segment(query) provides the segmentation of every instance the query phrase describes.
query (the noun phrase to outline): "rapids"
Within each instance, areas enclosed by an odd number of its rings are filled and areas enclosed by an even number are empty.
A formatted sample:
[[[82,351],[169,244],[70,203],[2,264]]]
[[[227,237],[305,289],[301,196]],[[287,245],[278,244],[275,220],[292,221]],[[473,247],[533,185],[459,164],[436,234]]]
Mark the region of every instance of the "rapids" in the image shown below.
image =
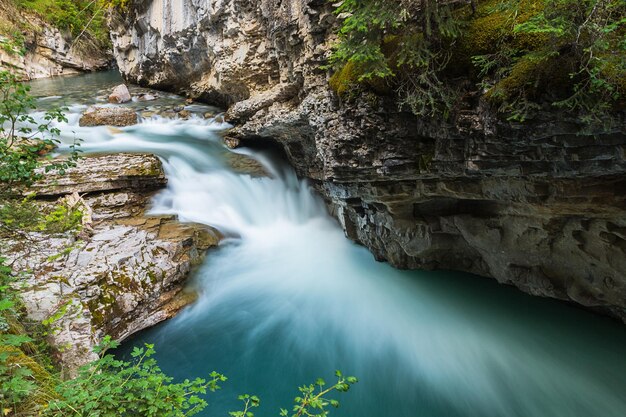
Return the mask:
[[[400,271],[375,261],[367,250],[348,241],[313,189],[273,156],[245,149],[235,156],[221,144],[219,132],[229,126],[195,116],[184,122],[152,116],[135,126],[113,131],[105,127],[79,128],[76,121],[96,88],[106,90],[112,82],[106,74],[33,82],[33,92],[40,95],[42,107],[60,102],[60,94],[71,108],[68,123],[59,124],[65,146],[79,136],[85,153],[131,151],[156,153],[163,161],[169,184],[153,201],[151,212],[177,215],[180,220],[202,223],[218,228],[227,236],[219,249],[209,253],[203,265],[195,272],[190,284],[201,294],[199,300],[175,318],[127,340],[118,354],[126,356],[134,344],[155,343],[161,369],[179,378],[202,376],[214,369],[229,376],[223,390],[209,395],[206,416],[226,416],[228,411],[238,409],[237,393],[249,393],[261,396],[261,407],[256,415],[278,415],[278,407],[290,408],[298,386],[322,376],[331,382],[335,368],[358,377],[360,381],[346,394],[340,394],[341,408],[330,415],[369,417],[472,417],[623,417],[626,413],[626,329],[622,324],[552,300],[534,298],[486,279],[455,272]],[[232,169],[231,158],[256,159],[270,176],[256,175]],[[66,91],[86,86],[83,92],[66,95]]]

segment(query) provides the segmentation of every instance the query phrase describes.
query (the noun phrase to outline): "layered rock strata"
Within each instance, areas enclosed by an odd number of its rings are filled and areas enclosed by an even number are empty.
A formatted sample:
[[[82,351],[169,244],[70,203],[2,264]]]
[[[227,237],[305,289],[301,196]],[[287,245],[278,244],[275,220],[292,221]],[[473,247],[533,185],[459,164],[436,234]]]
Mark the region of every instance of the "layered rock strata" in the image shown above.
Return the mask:
[[[72,196],[90,209],[83,209],[83,229],[79,232],[73,231],[51,235],[37,232],[2,238],[0,244],[3,255],[16,272],[23,274],[21,293],[29,317],[39,322],[45,321],[50,327],[50,342],[59,355],[58,359],[70,374],[79,366],[95,358],[92,348],[107,334],[119,340],[168,318],[194,299],[194,294],[182,291],[186,278],[193,266],[199,262],[207,249],[216,245],[220,239],[218,232],[205,226],[179,223],[171,216],[154,216],[145,214],[150,197],[167,183],[159,160],[150,154],[120,154],[85,157],[63,176],[46,174],[45,179],[31,187],[41,204],[56,204],[57,199]]]

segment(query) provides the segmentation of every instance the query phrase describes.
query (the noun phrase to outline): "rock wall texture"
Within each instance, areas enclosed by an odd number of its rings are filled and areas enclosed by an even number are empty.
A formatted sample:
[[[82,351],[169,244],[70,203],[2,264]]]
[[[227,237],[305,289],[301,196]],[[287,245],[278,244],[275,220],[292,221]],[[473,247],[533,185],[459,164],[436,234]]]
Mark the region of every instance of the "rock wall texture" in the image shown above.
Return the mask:
[[[23,41],[16,42],[13,35],[8,34],[2,35],[0,31],[0,69],[9,69],[25,80],[61,75],[76,74],[81,72],[101,70],[110,66],[112,58],[109,52],[91,48],[87,50],[74,44],[72,39],[38,17],[18,10],[9,0],[0,0],[0,18],[5,26],[9,27],[16,22],[27,22],[29,29],[19,31]]]
[[[168,318],[194,299],[196,295],[183,292],[184,283],[193,265],[200,262],[206,250],[219,242],[220,234],[205,226],[179,223],[170,216],[149,216],[144,214],[150,197],[167,183],[159,160],[155,156],[138,154],[118,154],[84,157],[62,177],[46,173],[45,180],[35,184],[29,192],[35,192],[40,204],[53,204],[59,199],[72,199],[83,206],[83,227],[81,231],[50,234],[35,232],[0,237],[0,251],[15,271],[27,271],[22,282],[21,295],[30,318],[39,322],[46,320],[50,325],[49,340],[58,353],[58,358],[70,375],[80,366],[96,358],[92,348],[107,334],[119,340]]]
[[[520,126],[500,121],[477,99],[467,96],[450,121],[420,119],[397,110],[392,98],[365,94],[351,103],[341,102],[328,86],[328,74],[323,69],[337,23],[330,2],[319,0],[250,1],[246,0],[153,0],[132,2],[129,11],[113,20],[114,53],[123,75],[132,82],[180,92],[229,107],[227,117],[238,126],[225,138],[230,146],[268,141],[280,143],[299,174],[314,180],[349,237],[369,247],[376,257],[401,268],[436,268],[462,270],[497,279],[532,294],[568,300],[626,320],[626,136],[623,129],[594,135],[579,134],[582,127],[565,115],[548,114]]]

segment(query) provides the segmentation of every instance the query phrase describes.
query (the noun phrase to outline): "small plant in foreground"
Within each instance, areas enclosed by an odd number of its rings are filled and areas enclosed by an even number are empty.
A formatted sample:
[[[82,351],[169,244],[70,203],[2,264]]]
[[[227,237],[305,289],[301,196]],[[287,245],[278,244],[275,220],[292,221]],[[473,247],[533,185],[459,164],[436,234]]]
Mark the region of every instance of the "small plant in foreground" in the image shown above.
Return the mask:
[[[209,391],[214,392],[220,388],[219,383],[225,381],[226,377],[213,371],[207,379],[198,378],[174,383],[173,378],[163,373],[153,357],[155,351],[153,345],[146,344],[144,348],[134,348],[131,362],[118,360],[112,355],[106,353],[107,349],[117,347],[118,343],[107,337],[97,350],[101,355],[100,359],[80,368],[77,378],[60,383],[56,390],[59,398],[50,402],[44,412],[44,416],[109,417],[127,416],[168,417],[191,416],[206,408],[207,402],[198,396]]]
[[[53,126],[53,122],[68,122],[62,109],[51,110],[45,113],[41,122],[36,121],[31,113],[36,107],[34,97],[29,94],[30,87],[20,82],[14,74],[8,71],[0,71],[0,197],[15,193],[14,187],[21,185],[29,185],[42,175],[35,170],[41,166],[41,157],[54,148],[60,142],[57,138],[60,133],[59,129]],[[62,175],[68,167],[73,167],[78,156],[77,142],[71,146],[71,152],[68,159],[46,164],[45,171],[58,170]]]
[[[338,370],[334,373],[337,378],[337,382],[331,386],[327,386],[323,379],[318,378],[315,383],[299,387],[300,395],[295,398],[291,416],[287,409],[280,409],[280,417],[299,417],[303,416],[312,417],[324,417],[329,415],[328,406],[338,408],[340,404],[338,400],[327,397],[332,391],[345,392],[349,390],[350,386],[357,382],[357,378],[350,376],[343,376],[342,372]],[[243,410],[228,413],[233,417],[254,417],[253,408],[259,407],[260,403],[260,399],[254,395],[245,394],[238,397],[244,404]]]
[[[154,357],[154,345],[146,344],[144,348],[135,347],[131,355],[132,361],[117,360],[113,355],[106,353],[107,349],[117,347],[119,344],[107,337],[97,349],[101,356],[100,359],[80,368],[77,378],[60,383],[56,389],[56,396],[43,411],[42,416],[107,417],[130,416],[161,417],[178,417],[195,415],[207,407],[207,403],[201,396],[209,391],[214,392],[220,388],[219,384],[227,380],[226,376],[212,371],[207,379],[200,378],[175,382],[159,368]],[[300,396],[296,397],[292,417],[309,416],[328,416],[327,406],[338,407],[339,401],[327,397],[332,391],[345,392],[357,381],[355,377],[344,377],[341,372],[336,371],[337,382],[328,388],[323,380],[319,379],[313,384],[300,387]],[[244,410],[228,413],[233,417],[254,417],[252,410],[261,404],[257,396],[245,394],[238,397],[244,404]],[[289,412],[282,408],[279,416],[288,416]]]

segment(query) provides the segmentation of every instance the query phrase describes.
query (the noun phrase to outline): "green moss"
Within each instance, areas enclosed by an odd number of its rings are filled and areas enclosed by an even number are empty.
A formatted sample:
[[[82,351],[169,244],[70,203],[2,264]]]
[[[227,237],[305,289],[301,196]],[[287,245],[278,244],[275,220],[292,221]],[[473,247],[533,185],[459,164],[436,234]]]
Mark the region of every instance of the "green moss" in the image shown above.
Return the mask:
[[[0,345],[0,355],[5,354],[8,358],[6,364],[9,367],[15,367],[23,369],[28,369],[29,379],[33,384],[34,388],[25,399],[20,402],[18,411],[23,415],[38,415],[37,410],[43,405],[48,403],[51,398],[55,398],[56,394],[54,390],[54,386],[58,381],[46,368],[45,366],[37,361],[35,356],[26,353],[19,348],[14,346]],[[9,415],[17,415],[12,413],[9,409]]]
[[[463,58],[467,63],[472,56],[497,53],[505,44],[509,47],[523,50],[532,51],[545,45],[549,40],[548,35],[543,35],[520,33],[514,31],[515,26],[523,23],[542,12],[545,7],[544,0],[520,0],[517,8],[504,6],[502,0],[491,0],[479,4],[475,15],[468,15],[468,6],[457,11],[458,15],[466,16],[469,18],[467,26],[459,43],[460,47],[455,50],[455,54],[459,54],[456,59]]]
[[[361,79],[366,72],[363,67],[353,61],[349,61],[339,70],[332,75],[329,81],[330,88],[337,93],[341,97],[347,99],[353,98],[365,89],[369,90],[381,95],[389,94],[391,90],[389,86],[385,80],[379,77],[372,77],[365,79]]]
[[[150,270],[147,270],[147,275],[150,282],[150,283],[154,284],[158,282],[158,278],[154,271]]]
[[[124,292],[121,288],[115,285],[110,285],[106,283],[100,286],[100,294],[95,298],[87,302],[87,307],[91,313],[93,326],[94,324],[96,328],[101,328],[104,326],[106,318],[111,316],[117,307],[116,303],[118,295]]]
[[[329,81],[330,86],[340,97],[344,97],[350,91],[355,87],[358,86],[358,80],[361,74],[357,69],[357,65],[353,62],[349,61],[338,71],[332,75]]]

